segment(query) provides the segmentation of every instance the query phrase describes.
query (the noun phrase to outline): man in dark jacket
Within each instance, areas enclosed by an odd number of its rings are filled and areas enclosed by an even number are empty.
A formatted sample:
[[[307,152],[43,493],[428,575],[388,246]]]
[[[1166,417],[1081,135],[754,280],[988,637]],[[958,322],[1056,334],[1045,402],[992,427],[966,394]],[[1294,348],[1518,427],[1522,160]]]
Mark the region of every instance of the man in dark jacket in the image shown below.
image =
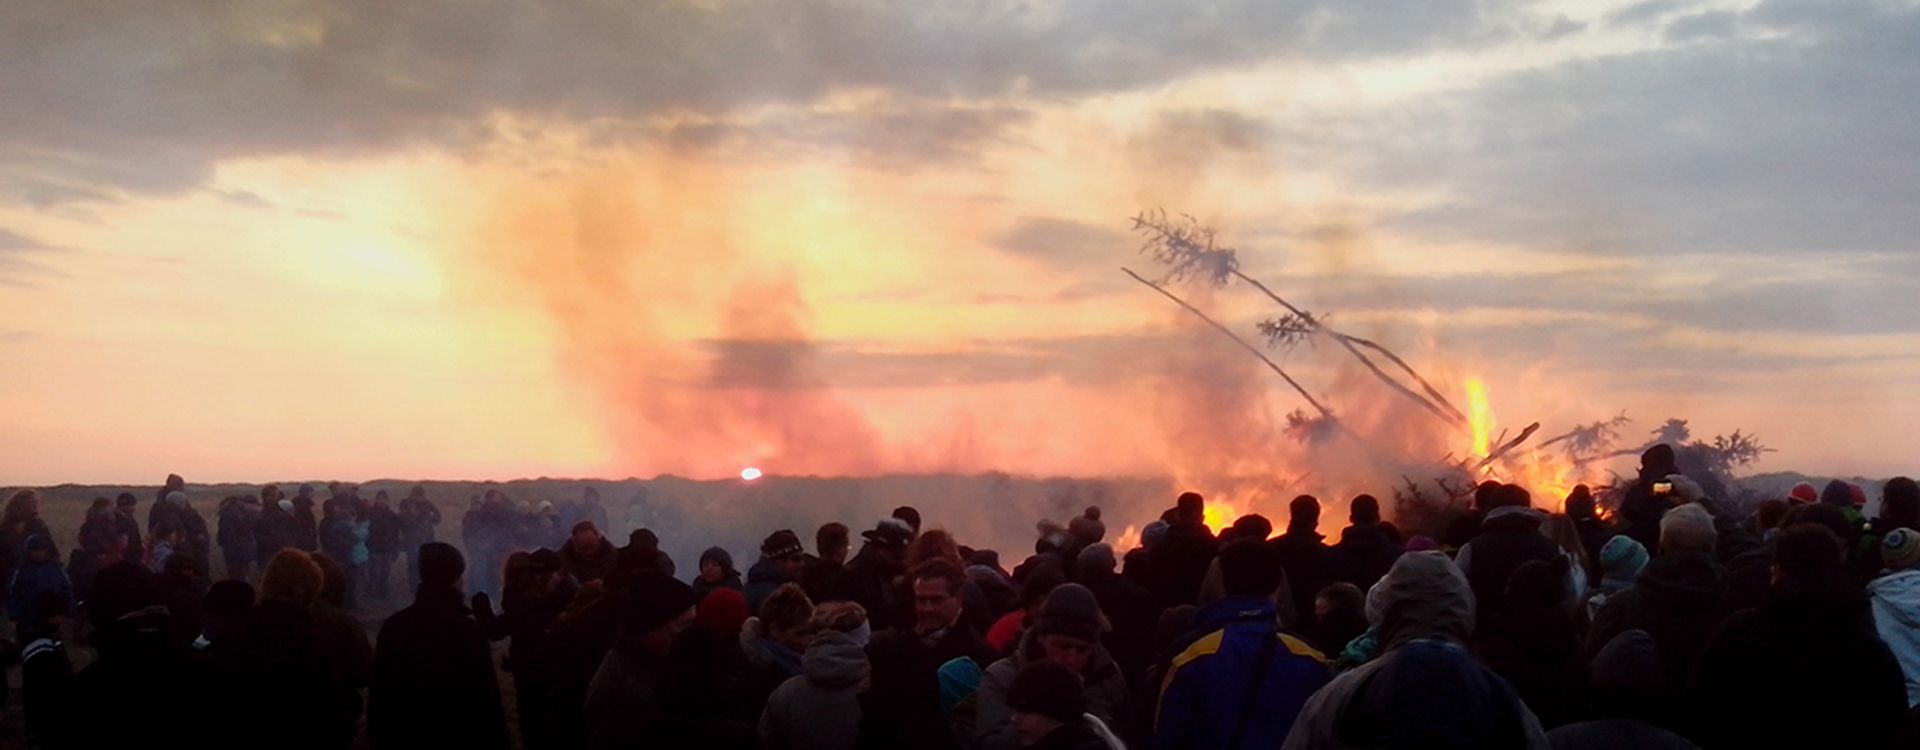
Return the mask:
[[[1636,629],[1650,633],[1661,652],[1672,685],[1690,685],[1695,663],[1721,619],[1725,616],[1727,589],[1724,569],[1712,558],[1717,536],[1710,517],[1697,506],[1684,506],[1663,518],[1658,553],[1629,588],[1609,598],[1595,614],[1587,638],[1587,650],[1591,655],[1625,630]]]
[[[371,596],[384,600],[390,596],[391,570],[402,549],[402,520],[389,504],[389,497],[385,491],[376,492],[374,503],[369,508],[367,547],[369,558],[367,574],[368,589]]]
[[[772,592],[787,583],[797,582],[805,563],[804,550],[796,533],[790,530],[784,529],[775,532],[764,540],[761,546],[761,557],[749,570],[744,591],[750,612],[757,614],[761,605]]]
[[[618,562],[619,550],[607,541],[592,521],[581,520],[572,527],[569,539],[559,552],[559,558],[564,568],[577,582],[582,584],[604,579],[612,573]]]
[[[877,632],[896,626],[892,613],[894,609],[892,591],[894,579],[901,574],[905,555],[913,537],[912,529],[903,521],[889,517],[879,522],[875,529],[863,532],[864,543],[862,549],[845,567],[830,585],[827,601],[851,601],[862,605],[868,613],[870,626]]]
[[[406,559],[410,588],[417,588],[419,582],[419,571],[415,554],[420,546],[436,540],[435,529],[442,519],[439,509],[428,500],[424,486],[415,484],[406,498],[402,500],[397,509],[401,520],[401,550]]]
[[[1640,542],[1648,549],[1657,549],[1660,517],[1674,505],[1674,497],[1669,493],[1657,493],[1655,485],[1668,482],[1669,477],[1679,473],[1674,447],[1663,443],[1650,447],[1643,453],[1638,476],[1625,491],[1619,511],[1619,532]]]
[[[1875,631],[1866,593],[1844,575],[1844,552],[1840,539],[1826,528],[1808,523],[1787,528],[1776,540],[1773,597],[1763,606],[1734,614],[1716,633],[1700,661],[1697,692],[1707,706],[1700,723],[1702,744],[1712,747],[1891,747],[1907,710],[1904,676],[1894,656]],[[1789,716],[1767,715],[1764,710],[1786,695],[1794,696]]]
[[[131,493],[121,493],[116,499],[114,515],[112,520],[116,534],[125,538],[126,545],[122,560],[141,561],[145,559],[145,547],[143,543],[143,533],[140,525],[136,518],[137,500]]]
[[[1467,576],[1472,586],[1477,610],[1483,615],[1504,606],[1506,586],[1514,571],[1527,562],[1550,559],[1560,554],[1560,547],[1539,531],[1546,514],[1528,506],[1522,498],[1513,494],[1503,502],[1512,503],[1491,509],[1484,520],[1482,533],[1461,549],[1456,558],[1457,565]]]
[[[850,531],[844,524],[832,522],[822,525],[816,532],[816,557],[809,559],[801,575],[801,585],[811,599],[817,602],[827,601],[831,593],[832,582],[845,567],[850,550]]]
[[[1286,738],[1307,699],[1329,681],[1325,657],[1304,640],[1282,631],[1271,598],[1283,579],[1277,553],[1268,546],[1252,539],[1228,544],[1218,556],[1226,597],[1198,610],[1195,629],[1185,639],[1188,646],[1170,661],[1157,702],[1154,747],[1164,750],[1183,748],[1275,748]]]
[[[1162,517],[1169,523],[1165,537],[1156,548],[1154,566],[1157,571],[1158,585],[1154,592],[1163,606],[1195,603],[1217,550],[1218,542],[1205,522],[1203,497],[1197,493],[1187,492],[1178,497],[1175,507]]]
[[[451,747],[497,749],[509,746],[490,643],[464,602],[461,587],[466,562],[456,549],[447,544],[431,543],[418,550],[423,580],[413,605],[393,615],[379,630],[368,714],[368,735],[375,748]]]
[[[1321,511],[1319,501],[1311,495],[1300,495],[1291,502],[1289,508],[1290,513],[1285,533],[1268,542],[1279,554],[1291,594],[1293,609],[1299,620],[1293,626],[1303,629],[1311,626],[1314,612],[1313,600],[1317,592],[1326,585],[1325,568],[1328,549],[1317,529]]]
[[[295,539],[296,531],[294,518],[291,513],[293,506],[276,485],[267,485],[261,490],[262,504],[260,515],[255,524],[255,538],[256,560],[262,567],[283,549],[296,548]]]
[[[318,522],[314,510],[316,502],[313,496],[313,489],[311,485],[302,484],[298,489],[297,494],[293,500],[292,516],[294,520],[294,532],[293,543],[296,548],[309,552],[319,551]]]
[[[626,610],[615,645],[604,658],[589,687],[584,712],[588,750],[624,750],[642,747],[692,747],[700,733],[679,706],[684,697],[677,689],[671,656],[675,641],[694,622],[694,595],[687,585],[655,572],[635,578],[621,606]]]
[[[225,574],[227,579],[250,580],[253,565],[257,557],[256,525],[261,512],[258,499],[250,496],[227,498],[219,508],[217,537],[226,566]]]
[[[1332,548],[1328,557],[1327,567],[1329,582],[1344,582],[1353,584],[1363,591],[1370,589],[1387,571],[1404,550],[1402,546],[1391,538],[1382,527],[1378,500],[1372,496],[1363,494],[1355,498],[1350,507],[1350,526],[1343,531],[1341,541]]]
[[[874,748],[956,748],[957,741],[939,707],[938,669],[947,662],[960,657],[972,658],[977,666],[991,665],[998,657],[963,615],[964,573],[946,560],[934,559],[916,568],[909,576],[914,597],[915,622],[876,633],[869,648],[873,686],[863,698],[863,746]]]

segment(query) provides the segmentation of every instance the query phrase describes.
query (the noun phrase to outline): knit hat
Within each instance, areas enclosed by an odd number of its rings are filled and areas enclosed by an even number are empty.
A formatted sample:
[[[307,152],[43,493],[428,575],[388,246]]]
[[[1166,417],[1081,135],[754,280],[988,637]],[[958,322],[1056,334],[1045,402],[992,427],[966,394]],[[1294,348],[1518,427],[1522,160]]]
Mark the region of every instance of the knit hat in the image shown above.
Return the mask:
[[[1898,528],[1888,533],[1883,537],[1881,545],[1881,555],[1884,566],[1891,570],[1903,570],[1920,567],[1920,532],[1907,528]]]
[[[1086,711],[1085,691],[1080,677],[1069,668],[1054,661],[1042,659],[1030,662],[1018,672],[1006,694],[1006,705],[1014,711],[1042,715],[1063,722],[1079,722]]]
[[[1789,492],[1788,501],[1795,503],[1810,503],[1817,502],[1819,498],[1818,490],[1809,482],[1802,481],[1794,485]]]
[[[783,529],[773,533],[762,542],[761,549],[762,556],[771,559],[777,559],[804,555],[804,551],[798,536],[793,530]]]
[[[1115,553],[1111,545],[1101,542],[1086,546],[1075,560],[1081,572],[1111,572],[1116,566],[1116,558]]]
[[[1083,545],[1089,545],[1099,542],[1104,538],[1105,530],[1104,524],[1101,520],[1101,510],[1097,505],[1086,508],[1083,514],[1070,520],[1068,524],[1068,531],[1073,536]]]
[[[890,517],[880,521],[873,530],[862,532],[863,538],[869,542],[900,551],[905,551],[912,541],[914,533],[906,521]]]
[[[1158,544],[1166,535],[1169,529],[1169,524],[1163,520],[1155,520],[1144,527],[1141,533],[1141,545],[1147,547],[1152,547]]]
[[[420,546],[416,557],[419,568],[422,586],[443,587],[454,587],[466,570],[464,558],[458,549],[446,543],[430,542]]]
[[[1430,551],[1439,549],[1439,545],[1437,541],[1431,537],[1423,535],[1415,535],[1408,540],[1405,551],[1412,552]]]
[[[1823,489],[1820,496],[1820,503],[1844,507],[1852,507],[1852,492],[1848,483],[1837,479],[1829,482]]]
[[[1866,502],[1866,495],[1861,485],[1849,483],[1848,488],[1850,495],[1852,508],[1858,509],[1863,508]]]
[[[943,714],[950,712],[962,702],[977,693],[983,678],[983,672],[977,663],[969,657],[962,656],[951,660],[941,665],[937,671],[940,694],[940,707]]]
[[[749,615],[746,599],[740,591],[728,588],[719,588],[710,592],[698,605],[696,611],[696,625],[707,630],[729,635],[738,634]]]
[[[723,576],[737,573],[733,566],[732,556],[724,548],[716,546],[709,548],[703,552],[699,559],[699,566],[704,567],[705,562],[712,561],[718,564],[723,569]]]
[[[1096,598],[1085,586],[1075,583],[1067,583],[1056,587],[1047,595],[1033,630],[1035,635],[1062,635],[1098,644],[1101,632],[1107,629],[1107,623]]]
[[[1601,549],[1599,556],[1605,579],[1631,582],[1637,578],[1649,561],[1649,554],[1642,544],[1633,538],[1623,535],[1617,535],[1608,540]]]
[[[1698,503],[1687,503],[1666,512],[1662,517],[1659,525],[1660,533],[1660,549],[1662,553],[1676,550],[1713,551],[1717,538],[1711,515]]]
[[[696,606],[698,599],[689,585],[665,575],[642,575],[631,583],[628,594],[627,611],[624,624],[631,633],[640,634],[647,633],[671,622]]]

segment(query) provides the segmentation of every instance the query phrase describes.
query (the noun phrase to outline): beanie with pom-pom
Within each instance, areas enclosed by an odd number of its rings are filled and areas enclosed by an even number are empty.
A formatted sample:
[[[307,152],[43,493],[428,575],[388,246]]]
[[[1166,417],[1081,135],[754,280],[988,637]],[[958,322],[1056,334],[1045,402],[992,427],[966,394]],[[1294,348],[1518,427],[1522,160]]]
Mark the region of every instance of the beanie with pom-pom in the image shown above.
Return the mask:
[[[1098,506],[1089,506],[1082,515],[1074,518],[1068,523],[1068,530],[1082,546],[1090,545],[1102,541],[1105,534],[1105,526],[1100,519],[1101,511]]]

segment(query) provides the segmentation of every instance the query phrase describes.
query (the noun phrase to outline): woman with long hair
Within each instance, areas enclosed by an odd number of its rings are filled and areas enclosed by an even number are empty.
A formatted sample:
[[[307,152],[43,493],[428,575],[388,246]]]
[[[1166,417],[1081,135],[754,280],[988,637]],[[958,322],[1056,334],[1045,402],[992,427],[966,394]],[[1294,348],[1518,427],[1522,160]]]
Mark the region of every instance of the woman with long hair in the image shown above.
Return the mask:
[[[4,512],[0,514],[0,589],[8,586],[25,554],[26,541],[36,535],[45,535],[50,541],[53,535],[39,515],[40,497],[35,489],[23,489],[14,493],[5,505]],[[56,548],[51,554],[56,560],[59,555]]]

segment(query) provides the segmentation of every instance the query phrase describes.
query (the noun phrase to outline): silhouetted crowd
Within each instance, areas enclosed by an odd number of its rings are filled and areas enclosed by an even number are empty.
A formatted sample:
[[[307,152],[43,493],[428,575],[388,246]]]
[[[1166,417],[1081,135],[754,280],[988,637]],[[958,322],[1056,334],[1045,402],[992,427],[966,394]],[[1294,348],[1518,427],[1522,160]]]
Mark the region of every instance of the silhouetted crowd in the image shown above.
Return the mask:
[[[1426,534],[1395,527],[1370,495],[1351,499],[1347,526],[1332,545],[1319,533],[1321,504],[1309,495],[1292,500],[1283,530],[1256,514],[1210,530],[1202,496],[1188,492],[1142,531],[1137,549],[1115,550],[1098,507],[1061,524],[1041,521],[1033,551],[1007,570],[998,551],[970,548],[905,506],[857,534],[841,522],[821,525],[808,546],[794,530],[773,531],[743,575],[725,549],[709,548],[683,580],[651,529],[613,545],[597,495],[564,506],[519,504],[494,491],[473,500],[461,523],[466,553],[434,539],[440,516],[419,487],[397,505],[336,484],[316,515],[310,486],[285,499],[277,487],[222,502],[214,537],[173,476],[139,524],[135,496],[96,500],[64,569],[32,490],[16,493],[0,518],[0,574],[17,639],[27,728],[36,746],[350,747],[577,748],[963,749],[1920,747],[1920,484],[1902,477],[1886,482],[1876,518],[1863,516],[1864,488],[1837,481],[1820,490],[1804,484],[1741,515],[1678,470],[1671,447],[1655,445],[1605,516],[1584,486],[1544,511],[1525,487],[1483,482],[1465,513]],[[355,608],[393,595],[395,564],[403,564],[415,594],[369,638]],[[76,674],[62,638],[73,629],[98,655]],[[227,567],[213,583],[204,562],[217,541]]]

